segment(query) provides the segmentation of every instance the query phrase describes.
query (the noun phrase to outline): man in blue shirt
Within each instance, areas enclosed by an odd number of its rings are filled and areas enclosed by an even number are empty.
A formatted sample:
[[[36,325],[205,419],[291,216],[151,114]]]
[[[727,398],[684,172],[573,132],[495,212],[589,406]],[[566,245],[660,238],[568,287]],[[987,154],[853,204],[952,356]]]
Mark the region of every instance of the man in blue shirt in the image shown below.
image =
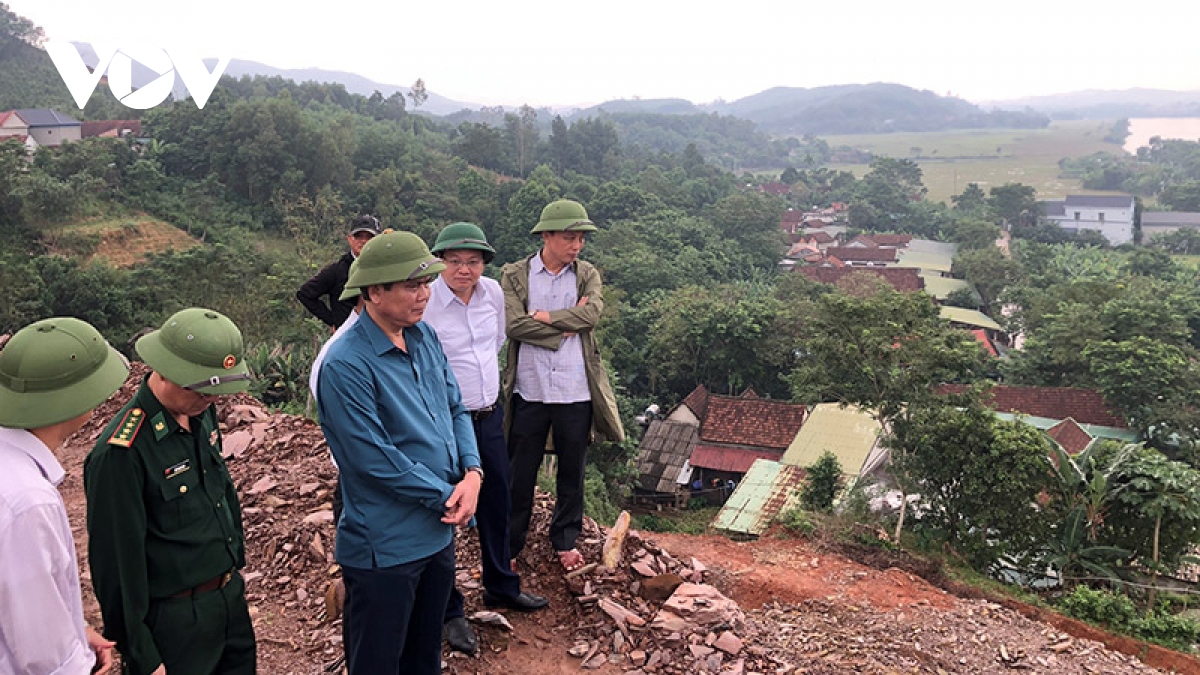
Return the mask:
[[[350,675],[387,673],[440,674],[442,621],[454,580],[454,526],[466,525],[474,514],[483,477],[469,410],[462,404],[459,386],[432,328],[421,322],[430,294],[429,285],[444,268],[417,236],[401,231],[377,236],[364,247],[346,287],[361,289],[365,307],[356,325],[331,347],[320,370],[318,404],[322,428],[341,472],[344,507],[337,531],[336,556],[346,585],[347,664]]]
[[[488,477],[480,491],[477,520],[485,604],[530,612],[548,606],[547,598],[522,591],[519,577],[510,565],[509,541],[510,485],[509,458],[503,430],[503,410],[498,400],[500,389],[498,353],[505,340],[505,316],[503,291],[495,280],[481,276],[485,266],[496,254],[478,225],[459,221],[442,229],[431,251],[447,266],[431,287],[431,297],[423,320],[435,329],[460,387],[464,404],[470,409],[483,469]],[[451,648],[473,654],[477,648],[476,639],[465,619],[462,594],[454,590],[446,613],[444,633]]]

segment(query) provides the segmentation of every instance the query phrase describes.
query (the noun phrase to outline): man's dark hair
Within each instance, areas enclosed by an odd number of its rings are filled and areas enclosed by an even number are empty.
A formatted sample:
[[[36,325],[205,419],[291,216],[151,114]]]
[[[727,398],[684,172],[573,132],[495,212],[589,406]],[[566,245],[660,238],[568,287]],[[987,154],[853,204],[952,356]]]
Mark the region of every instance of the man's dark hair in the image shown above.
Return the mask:
[[[365,286],[360,289],[361,296],[366,301],[370,301],[370,294],[369,290],[370,286]],[[375,286],[379,286],[383,288],[384,291],[390,291],[396,282],[390,282],[382,284],[375,284]]]

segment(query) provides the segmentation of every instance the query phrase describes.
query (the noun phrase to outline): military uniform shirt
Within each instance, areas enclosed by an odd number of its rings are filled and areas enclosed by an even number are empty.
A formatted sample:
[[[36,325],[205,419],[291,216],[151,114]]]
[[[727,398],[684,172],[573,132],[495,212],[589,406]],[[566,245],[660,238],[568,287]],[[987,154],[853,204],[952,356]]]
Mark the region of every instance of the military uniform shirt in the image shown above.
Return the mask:
[[[134,672],[148,672],[162,662],[146,622],[152,601],[186,591],[245,564],[243,530],[237,492],[221,456],[220,436],[214,406],[189,420],[190,431],[183,429],[161,405],[144,380],[136,394],[101,434],[83,466],[88,509],[89,557],[93,580],[105,625],[104,636],[114,640]]]

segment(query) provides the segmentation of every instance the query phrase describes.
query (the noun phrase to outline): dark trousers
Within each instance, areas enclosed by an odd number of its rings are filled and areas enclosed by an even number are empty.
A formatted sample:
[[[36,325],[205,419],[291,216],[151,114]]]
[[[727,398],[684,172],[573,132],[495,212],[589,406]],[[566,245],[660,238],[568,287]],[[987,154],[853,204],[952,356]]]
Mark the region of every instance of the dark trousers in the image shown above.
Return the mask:
[[[503,433],[503,409],[498,404],[494,411],[484,419],[474,421],[473,425],[485,478],[481,487],[475,518],[480,543],[483,587],[491,594],[499,597],[512,598],[520,594],[520,578],[510,567],[509,526],[511,473],[507,448]],[[446,612],[446,620],[464,616],[463,595],[454,588]]]
[[[586,454],[592,418],[591,402],[548,404],[527,401],[518,394],[514,394],[508,445],[512,472],[512,510],[510,518],[510,548],[512,557],[518,555],[525,546],[531,517],[538,470],[544,457],[547,435],[552,431],[554,450],[558,457],[555,506],[549,532],[550,541],[556,551],[565,551],[574,548],[582,527]]]
[[[442,624],[448,598],[454,582],[455,564],[454,547],[453,543],[427,558],[387,568],[361,569],[342,566],[346,595],[345,619],[349,641],[346,647],[348,675],[440,675],[441,668]]]
[[[245,597],[245,584],[240,574],[235,573],[227,586],[187,597],[153,600],[150,604],[147,623],[166,670],[173,675],[254,675],[256,671],[256,643]]]

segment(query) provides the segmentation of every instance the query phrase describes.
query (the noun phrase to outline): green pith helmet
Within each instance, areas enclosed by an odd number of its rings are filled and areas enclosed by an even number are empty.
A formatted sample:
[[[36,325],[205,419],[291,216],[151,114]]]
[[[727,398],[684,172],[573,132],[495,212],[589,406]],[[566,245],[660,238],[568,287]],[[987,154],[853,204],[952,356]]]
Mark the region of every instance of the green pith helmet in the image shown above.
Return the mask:
[[[36,429],[72,419],[91,410],[103,402],[125,382],[129,371],[125,359],[109,345],[95,328],[80,319],[57,317],[37,321],[15,333],[0,352],[0,427]]]
[[[168,381],[187,389],[210,395],[237,393],[247,390],[252,377],[244,360],[242,334],[232,321],[216,311],[200,308],[189,308],[176,313],[165,322],[161,329],[147,334],[136,343],[135,350],[148,366]]]
[[[441,253],[444,258],[444,251],[465,249],[482,251],[484,263],[490,263],[495,255],[495,250],[487,241],[482,229],[475,224],[464,222],[457,222],[446,226],[439,234],[430,252]]]
[[[548,231],[571,231],[594,232],[598,229],[588,218],[587,212],[580,203],[570,200],[562,199],[550,203],[543,210],[538,224],[532,229],[530,233],[538,233]]]
[[[354,264],[345,288],[363,288],[374,285],[413,280],[435,275],[445,269],[445,264],[431,254],[427,246],[417,235],[407,232],[386,232],[369,241],[362,249]]]

